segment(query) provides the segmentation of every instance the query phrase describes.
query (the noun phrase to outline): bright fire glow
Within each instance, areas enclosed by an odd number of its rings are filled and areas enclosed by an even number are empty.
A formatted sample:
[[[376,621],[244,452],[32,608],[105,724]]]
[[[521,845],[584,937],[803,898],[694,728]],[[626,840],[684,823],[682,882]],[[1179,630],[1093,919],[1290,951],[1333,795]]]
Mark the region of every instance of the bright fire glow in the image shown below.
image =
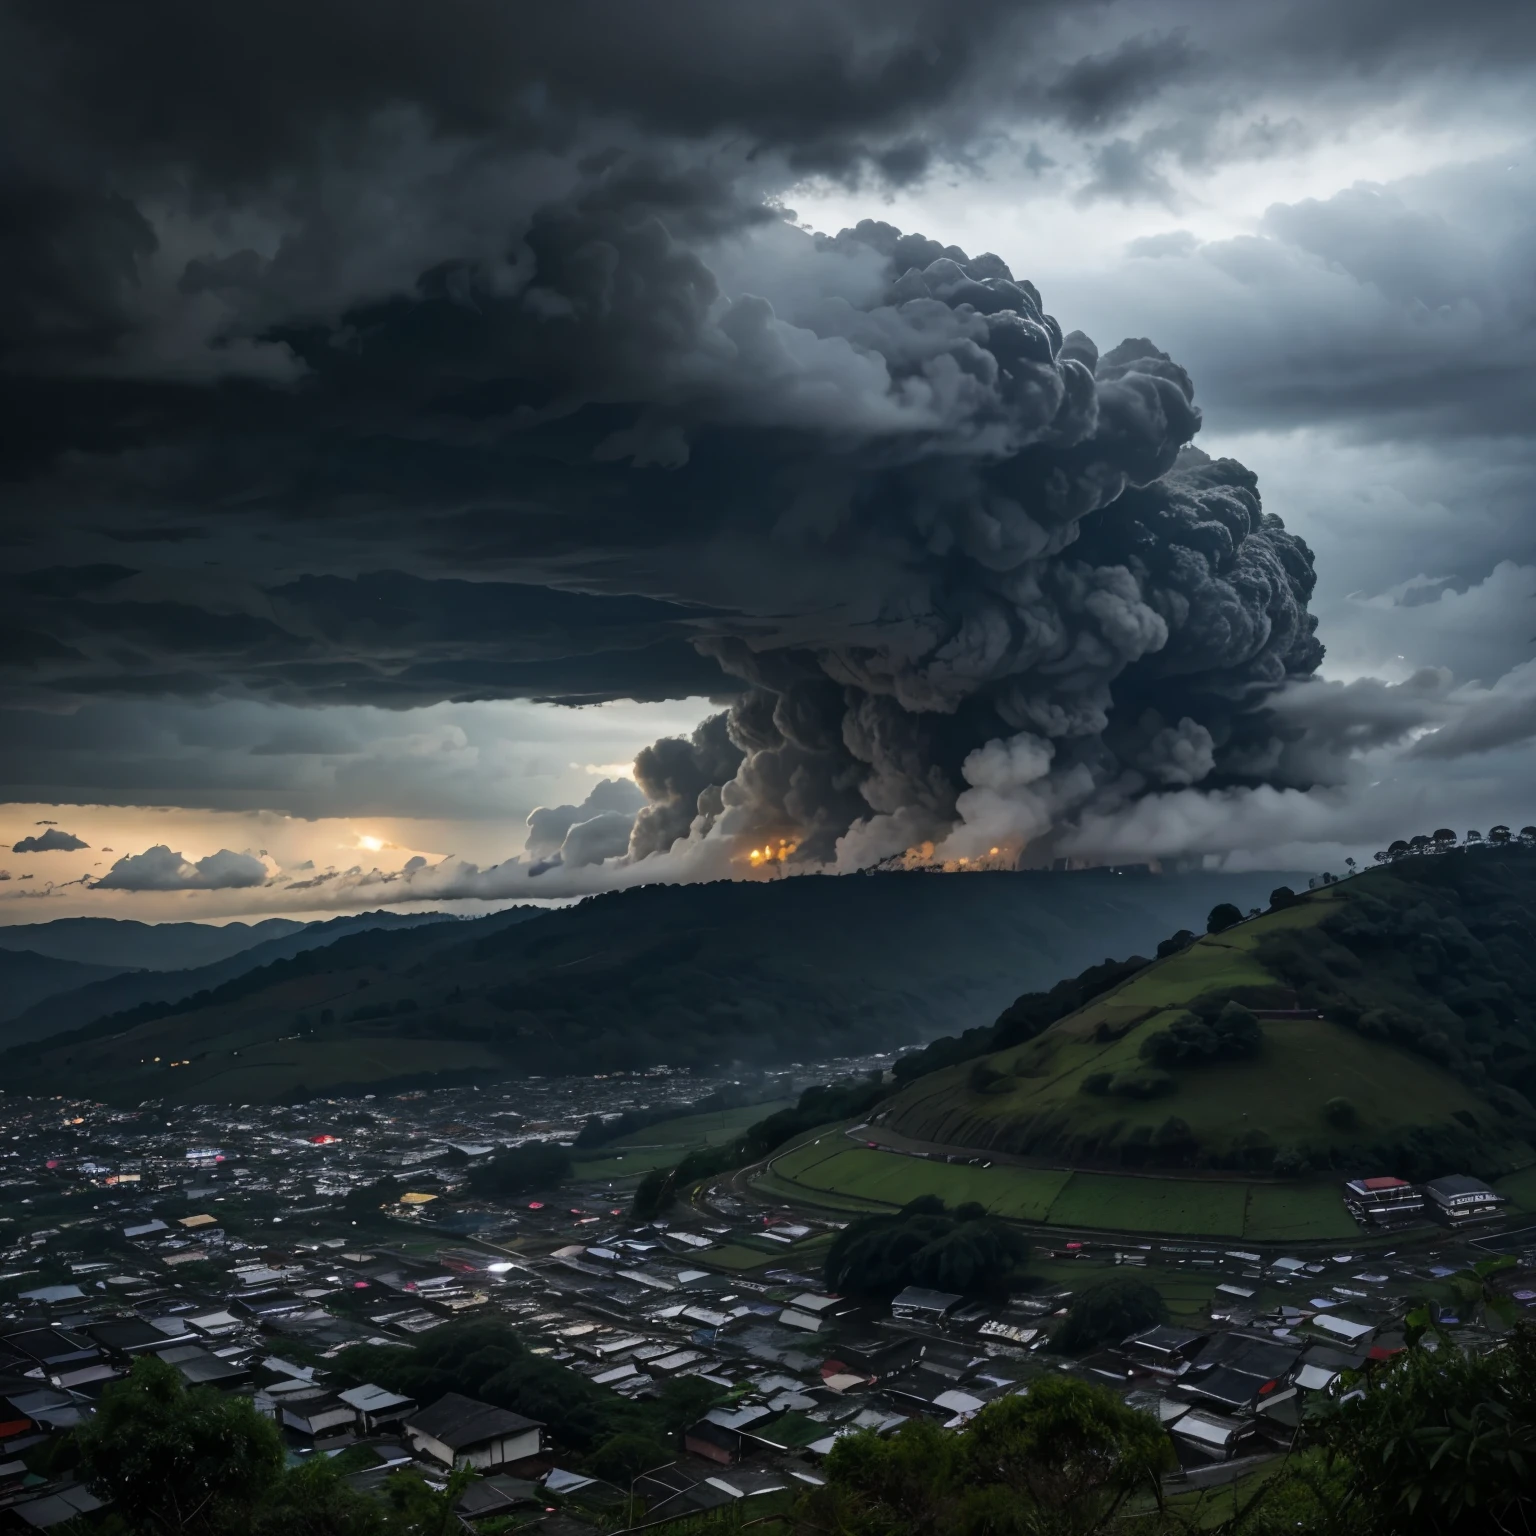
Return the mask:
[[[358,841],[360,847],[372,852],[382,851],[384,845],[384,840],[373,836],[360,835]]]
[[[786,838],[779,838],[776,843],[771,839],[760,847],[755,847],[750,850],[748,857],[752,867],[757,868],[784,861],[795,851],[797,845]]]

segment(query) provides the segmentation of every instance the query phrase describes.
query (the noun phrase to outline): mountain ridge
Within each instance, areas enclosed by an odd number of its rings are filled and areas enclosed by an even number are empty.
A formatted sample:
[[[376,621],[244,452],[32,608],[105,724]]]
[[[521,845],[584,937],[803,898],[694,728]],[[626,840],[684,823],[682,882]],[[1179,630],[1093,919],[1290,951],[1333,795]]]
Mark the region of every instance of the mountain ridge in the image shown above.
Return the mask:
[[[894,1047],[994,1013],[1027,983],[1044,984],[1109,950],[1149,945],[1226,898],[1253,906],[1283,874],[1123,875],[1091,870],[1075,873],[888,874],[644,887],[598,896],[556,911],[514,912],[385,935],[355,934],[228,982],[207,998],[143,1007],[6,1053],[4,1070],[31,1091],[70,1090],[133,1103],[163,1094],[182,1101],[261,1100],[457,1073],[576,1073],[704,1064],[822,1059],[848,1051]]]

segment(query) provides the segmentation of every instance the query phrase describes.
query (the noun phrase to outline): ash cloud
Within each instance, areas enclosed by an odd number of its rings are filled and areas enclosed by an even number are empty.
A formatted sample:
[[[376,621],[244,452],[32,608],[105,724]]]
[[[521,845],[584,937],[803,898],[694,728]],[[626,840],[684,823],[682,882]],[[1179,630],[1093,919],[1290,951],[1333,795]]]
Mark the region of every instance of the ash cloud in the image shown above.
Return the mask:
[[[1443,698],[1346,699],[1371,717],[1338,723],[1308,682],[1318,665],[1310,551],[1263,508],[1251,473],[1191,448],[1200,420],[1189,374],[1147,338],[1104,349],[1057,323],[1032,285],[1002,260],[871,222],[826,239],[796,228],[781,199],[806,174],[876,190],[965,158],[1020,123],[1086,135],[1078,149],[1048,138],[1084,197],[1168,199],[1170,165],[1239,152],[1244,81],[1342,101],[1394,96],[1427,60],[1449,86],[1529,63],[1536,23],[1473,3],[1206,9],[1167,1],[1083,30],[1078,7],[974,0],[802,0],[749,11],[688,0],[657,10],[574,4],[528,16],[461,0],[422,14],[385,8],[359,51],[352,7],[325,0],[186,15],[152,3],[8,13],[0,128],[27,151],[0,174],[0,202],[22,234],[0,253],[0,397],[15,445],[4,482],[0,703],[50,723],[71,709],[118,721],[139,703],[414,707],[440,701],[715,698],[720,711],[690,736],[648,747],[615,804],[548,808],[514,871],[401,871],[399,886],[563,882],[737,868],[744,848],[791,867],[858,867],[932,844],[935,858],[1073,851],[1075,835],[1170,801],[1235,804],[1337,782],[1343,756],[1451,720]],[[1201,368],[1268,418],[1442,408],[1524,424],[1520,308],[1470,315],[1528,266],[1523,224],[1487,263],[1425,221],[1361,196],[1276,212],[1262,239],[1191,254],[1189,236],[1136,242],[1151,285],[1186,281],[1214,335],[1265,331]],[[1391,300],[1404,357],[1361,380],[1361,283]],[[1314,324],[1306,295],[1349,276],[1338,324]],[[298,735],[259,748],[263,760],[294,765],[322,748]],[[1519,711],[1494,700],[1477,742],[1519,731]],[[163,848],[155,879],[215,878]],[[1253,248],[1299,259],[1266,287]]]

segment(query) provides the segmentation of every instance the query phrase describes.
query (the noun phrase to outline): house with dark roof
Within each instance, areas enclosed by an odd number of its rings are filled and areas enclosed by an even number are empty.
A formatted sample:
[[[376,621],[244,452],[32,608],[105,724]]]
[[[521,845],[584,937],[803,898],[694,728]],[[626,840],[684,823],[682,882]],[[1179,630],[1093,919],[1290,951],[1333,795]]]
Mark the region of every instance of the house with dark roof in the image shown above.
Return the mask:
[[[537,1456],[542,1446],[542,1423],[457,1393],[448,1393],[431,1405],[408,1416],[403,1427],[415,1451],[427,1454],[444,1465],[455,1468],[466,1466],[483,1469],[509,1465]]]
[[[1436,1219],[1453,1228],[1496,1217],[1506,1199],[1477,1179],[1464,1175],[1452,1175],[1426,1183],[1425,1187],[1430,1212]]]
[[[1122,1342],[1121,1349],[1135,1363],[1158,1371],[1177,1372],[1197,1356],[1209,1338],[1209,1333],[1166,1324],[1161,1324],[1129,1337]]]
[[[703,1419],[687,1428],[684,1433],[684,1448],[690,1453],[724,1465],[731,1465],[741,1458],[741,1436],[739,1432]]]

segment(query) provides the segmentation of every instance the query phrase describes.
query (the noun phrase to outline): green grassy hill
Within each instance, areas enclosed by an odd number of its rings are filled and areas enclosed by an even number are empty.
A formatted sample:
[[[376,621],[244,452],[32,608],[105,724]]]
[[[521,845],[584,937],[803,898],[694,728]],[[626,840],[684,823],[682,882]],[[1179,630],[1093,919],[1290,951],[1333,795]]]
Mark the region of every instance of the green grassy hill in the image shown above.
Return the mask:
[[[877,1117],[875,1134],[905,1149],[971,1149],[1086,1168],[1200,1169],[1300,1175],[1310,1168],[1377,1169],[1424,1177],[1459,1168],[1496,1175],[1532,1162],[1536,1119],[1526,1095],[1536,1074],[1536,851],[1488,850],[1409,860],[1359,876],[1210,937],[1148,967],[1028,1040],[925,1076],[904,1089]],[[1243,1051],[1208,1050],[1219,1010],[1234,1001],[1260,1017]],[[1181,1028],[1205,1044],[1172,1061]],[[1311,1017],[1264,1018],[1284,1010]]]
[[[1101,872],[890,875],[639,888],[532,915],[526,910],[390,933],[362,933],[263,967],[175,1004],[147,1004],[0,1055],[0,1078],[11,1091],[81,1094],[114,1102],[262,1102],[343,1090],[369,1090],[472,1075],[582,1074],[649,1067],[805,1061],[902,1045],[989,1021],[1022,985],[1043,986],[1109,952],[1149,951],[1172,927],[1200,920],[1216,901],[1261,902],[1277,876],[1138,876]]]

